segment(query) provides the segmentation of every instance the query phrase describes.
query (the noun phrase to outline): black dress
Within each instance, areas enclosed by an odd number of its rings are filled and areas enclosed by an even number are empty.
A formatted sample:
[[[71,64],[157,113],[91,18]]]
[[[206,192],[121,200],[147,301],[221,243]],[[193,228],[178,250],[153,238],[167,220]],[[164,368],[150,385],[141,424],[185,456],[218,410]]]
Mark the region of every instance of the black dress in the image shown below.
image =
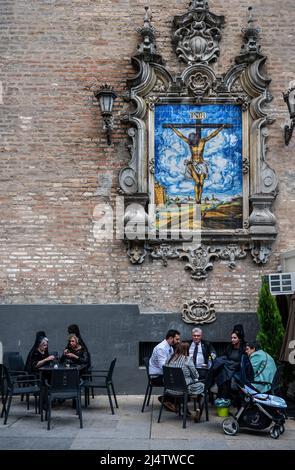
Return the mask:
[[[47,350],[43,353],[42,353],[37,349],[35,349],[31,355],[30,362],[30,369],[32,373],[36,373],[38,370],[38,369],[37,365],[39,361],[46,359],[49,355],[48,350]]]
[[[230,386],[231,380],[235,374],[240,370],[241,359],[244,353],[245,345],[241,343],[240,347],[238,349],[233,347],[231,344],[227,347],[223,356],[216,358],[213,364],[213,372],[215,381],[218,387],[218,397],[228,398],[230,393]]]
[[[83,365],[87,367],[89,360],[87,351],[83,348],[82,347],[78,350],[76,351],[69,347],[67,349],[69,353],[72,353],[79,357],[75,358],[71,357],[70,358],[63,354],[60,361],[61,363],[65,363],[67,361],[72,365]]]

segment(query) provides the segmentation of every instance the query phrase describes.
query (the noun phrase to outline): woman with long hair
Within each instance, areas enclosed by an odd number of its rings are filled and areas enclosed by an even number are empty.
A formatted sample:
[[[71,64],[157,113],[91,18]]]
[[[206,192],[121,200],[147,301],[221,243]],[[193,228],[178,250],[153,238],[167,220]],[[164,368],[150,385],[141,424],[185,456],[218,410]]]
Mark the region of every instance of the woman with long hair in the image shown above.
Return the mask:
[[[200,395],[199,407],[196,411],[195,421],[199,421],[201,413],[201,409],[203,408],[203,399],[201,399],[204,391],[204,384],[198,380],[199,376],[198,372],[194,365],[193,360],[189,355],[189,343],[185,342],[181,342],[176,345],[173,355],[167,360],[166,365],[169,367],[174,367],[181,368],[183,372],[188,389],[189,395]],[[190,412],[187,413],[190,414]]]
[[[231,396],[232,381],[235,374],[240,375],[242,358],[245,360],[245,368],[249,362],[247,357],[245,354],[245,348],[246,344],[244,338],[244,331],[242,325],[235,325],[231,335],[231,342],[226,348],[224,354],[216,359],[213,364],[213,372],[215,381],[218,387],[217,398],[229,399]]]
[[[82,365],[87,366],[89,361],[88,354],[86,350],[81,345],[77,336],[73,334],[70,334],[68,340],[68,344],[69,346],[65,349],[61,358],[61,363],[67,362],[67,363],[75,365]]]
[[[167,362],[166,365],[170,367],[178,367],[182,368],[188,388],[189,394],[200,394],[204,392],[204,384],[198,380],[199,376],[198,372],[194,365],[193,361],[191,357],[189,357],[189,344],[186,342],[181,342],[176,345],[175,350],[171,357]]]

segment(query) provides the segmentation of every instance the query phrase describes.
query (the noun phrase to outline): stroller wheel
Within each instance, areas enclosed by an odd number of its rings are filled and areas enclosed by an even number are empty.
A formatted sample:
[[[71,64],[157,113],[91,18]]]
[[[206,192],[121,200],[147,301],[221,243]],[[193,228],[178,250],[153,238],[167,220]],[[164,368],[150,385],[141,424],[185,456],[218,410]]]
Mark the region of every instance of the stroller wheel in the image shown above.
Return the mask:
[[[285,428],[283,424],[281,424],[279,428],[280,432],[280,434],[283,434],[285,430]]]
[[[270,436],[275,439],[278,439],[280,435],[280,427],[274,426],[272,428],[271,426],[270,432]]]
[[[232,436],[237,434],[239,430],[239,425],[236,419],[232,417],[229,417],[224,420],[222,424],[223,430],[225,434],[230,435]]]

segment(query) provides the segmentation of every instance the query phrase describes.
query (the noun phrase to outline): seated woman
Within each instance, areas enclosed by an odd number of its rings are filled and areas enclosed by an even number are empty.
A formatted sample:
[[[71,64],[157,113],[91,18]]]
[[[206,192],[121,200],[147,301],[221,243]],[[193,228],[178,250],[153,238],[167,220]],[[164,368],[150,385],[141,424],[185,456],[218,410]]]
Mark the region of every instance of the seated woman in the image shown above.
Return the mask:
[[[223,356],[216,358],[213,364],[213,376],[218,388],[218,392],[217,397],[226,399],[230,398],[231,392],[231,382],[235,374],[239,371],[242,357],[245,353],[244,331],[242,325],[235,325],[235,326],[231,335],[231,344],[228,345]]]
[[[79,344],[79,340],[76,335],[72,334],[70,334],[68,340],[68,345],[66,349],[64,351],[60,362],[63,363],[67,362],[71,365],[82,365],[87,366],[89,362],[88,354],[86,350]]]
[[[35,349],[32,353],[30,357],[30,363],[29,367],[31,372],[34,373],[38,372],[38,369],[49,363],[50,361],[55,360],[55,356],[53,355],[49,355],[48,350],[48,339],[45,337],[40,337],[39,339],[39,343]]]
[[[40,343],[41,339],[46,338],[46,334],[45,331],[37,331],[36,334],[35,341],[27,356],[26,362],[25,365],[25,370],[30,374],[32,373],[31,366],[31,358],[33,353],[38,347]]]
[[[185,380],[188,387],[188,391],[190,395],[199,395],[203,394],[204,390],[204,384],[198,380],[199,376],[198,372],[194,365],[193,360],[189,355],[189,344],[186,342],[181,342],[176,345],[175,350],[172,356],[167,360],[165,365],[169,367],[177,367],[182,369],[184,374]],[[196,409],[196,419],[194,420],[199,420],[200,416],[200,409]],[[200,408],[202,408],[202,404],[200,404]]]
[[[254,372],[254,379],[252,383],[257,390],[262,393],[268,392],[270,390],[274,377],[276,373],[277,369],[274,359],[267,353],[261,349],[258,343],[254,342],[247,342],[245,351],[249,358]]]
[[[78,339],[80,345],[86,352],[88,356],[88,361],[87,368],[90,368],[91,366],[91,357],[88,349],[81,335],[79,327],[77,324],[72,324],[68,326],[68,331],[69,335],[74,334]],[[68,342],[67,348],[69,348],[69,344]]]

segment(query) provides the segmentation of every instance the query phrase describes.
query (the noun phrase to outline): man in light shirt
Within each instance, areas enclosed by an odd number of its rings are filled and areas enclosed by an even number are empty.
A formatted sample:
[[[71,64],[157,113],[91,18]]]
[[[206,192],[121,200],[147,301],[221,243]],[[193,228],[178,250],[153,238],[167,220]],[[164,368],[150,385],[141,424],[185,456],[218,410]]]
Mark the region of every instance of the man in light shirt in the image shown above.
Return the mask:
[[[180,332],[173,329],[169,329],[166,335],[166,339],[157,345],[153,350],[152,355],[149,362],[149,373],[151,377],[152,384],[156,386],[164,386],[163,379],[163,366],[166,362],[172,355],[174,351],[173,347],[180,342]],[[176,411],[175,405],[167,400],[163,404],[165,408],[170,411]],[[161,403],[163,399],[162,396],[158,397],[158,398]]]
[[[157,345],[153,350],[152,355],[149,362],[149,374],[155,379],[155,384],[159,385],[163,384],[163,365],[165,365],[166,361],[170,358],[174,351],[173,346],[180,342],[180,332],[173,329],[169,329],[166,335],[166,339]]]
[[[203,340],[203,331],[199,328],[193,328],[192,333],[192,337],[193,341],[192,342],[189,350],[189,354],[193,359],[194,364],[197,369],[199,374],[199,378],[202,379],[206,378],[207,373],[211,366],[213,361],[217,355],[215,350],[211,343]]]

